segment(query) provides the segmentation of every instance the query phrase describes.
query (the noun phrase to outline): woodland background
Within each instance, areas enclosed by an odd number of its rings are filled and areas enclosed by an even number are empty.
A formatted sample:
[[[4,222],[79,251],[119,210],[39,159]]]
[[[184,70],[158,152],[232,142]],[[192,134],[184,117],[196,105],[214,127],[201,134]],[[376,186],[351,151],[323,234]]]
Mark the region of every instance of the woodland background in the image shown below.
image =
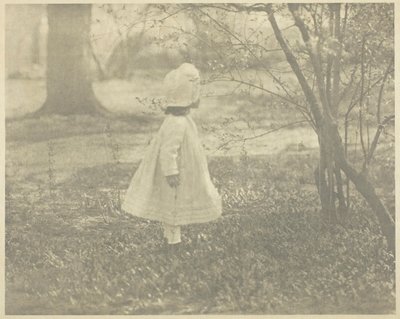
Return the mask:
[[[6,314],[256,314],[395,313],[394,221],[395,213],[394,148],[394,4],[222,4],[71,5],[6,5]],[[130,216],[120,210],[121,200],[146,146],[163,119],[162,80],[166,73],[183,62],[193,63],[201,70],[203,89],[200,109],[194,112],[208,156],[211,175],[223,198],[223,217],[214,223],[188,226],[183,229],[184,249],[173,257],[160,249],[161,230],[158,224]]]

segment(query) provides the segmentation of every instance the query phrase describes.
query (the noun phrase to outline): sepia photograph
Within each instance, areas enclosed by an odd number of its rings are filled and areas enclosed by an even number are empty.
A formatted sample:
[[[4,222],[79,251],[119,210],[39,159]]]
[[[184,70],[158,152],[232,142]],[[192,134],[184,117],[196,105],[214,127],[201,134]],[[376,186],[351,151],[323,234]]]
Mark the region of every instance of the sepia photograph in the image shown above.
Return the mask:
[[[306,3],[281,2],[265,3],[70,3],[4,4],[5,175],[4,272],[5,315],[396,315],[395,138],[395,6],[395,2],[312,2]]]

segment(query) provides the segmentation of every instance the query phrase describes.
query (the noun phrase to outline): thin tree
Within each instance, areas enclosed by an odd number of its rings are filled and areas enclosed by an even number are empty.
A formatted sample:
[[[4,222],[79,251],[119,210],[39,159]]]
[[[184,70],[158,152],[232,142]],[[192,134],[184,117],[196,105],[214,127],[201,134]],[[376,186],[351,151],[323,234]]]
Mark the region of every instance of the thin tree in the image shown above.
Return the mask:
[[[328,184],[325,184],[325,190],[326,194],[321,199],[329,209],[334,209],[332,202],[334,198],[333,189],[334,178],[333,175],[333,166],[344,172],[348,179],[353,182],[356,188],[368,203],[374,212],[380,224],[383,235],[386,237],[390,251],[394,254],[395,250],[395,228],[394,221],[390,214],[378,196],[367,174],[360,172],[355,169],[354,165],[349,162],[346,156],[344,146],[338,128],[336,119],[332,114],[332,110],[326,92],[324,84],[323,73],[318,53],[312,45],[309,32],[306,27],[304,22],[299,14],[299,4],[289,4],[288,7],[299,30],[303,40],[307,47],[313,69],[317,82],[319,98],[318,100],[306,80],[295,56],[283,37],[274,15],[274,11],[271,5],[266,5],[262,7],[267,13],[276,38],[286,56],[287,60],[296,76],[310,105],[310,108],[317,125],[317,133],[320,141],[321,155],[325,167],[328,171]],[[336,14],[340,11],[335,9]],[[340,182],[337,178],[335,182]],[[323,176],[320,172],[319,177]]]

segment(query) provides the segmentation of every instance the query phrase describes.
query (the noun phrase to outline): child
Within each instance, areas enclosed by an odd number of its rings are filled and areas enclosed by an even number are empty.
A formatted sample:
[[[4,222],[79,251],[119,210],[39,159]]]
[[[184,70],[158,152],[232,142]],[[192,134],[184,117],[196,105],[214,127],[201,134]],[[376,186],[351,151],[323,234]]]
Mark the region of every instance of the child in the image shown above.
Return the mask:
[[[167,74],[164,81],[168,106],[165,112],[167,115],[157,134],[151,143],[143,159],[128,188],[122,208],[127,212],[133,215],[162,222],[164,235],[169,244],[176,244],[181,242],[181,225],[207,222],[217,219],[221,214],[221,199],[209,176],[207,161],[200,142],[196,126],[189,114],[191,108],[197,108],[199,104],[200,80],[199,72],[192,64],[184,63],[178,68]]]

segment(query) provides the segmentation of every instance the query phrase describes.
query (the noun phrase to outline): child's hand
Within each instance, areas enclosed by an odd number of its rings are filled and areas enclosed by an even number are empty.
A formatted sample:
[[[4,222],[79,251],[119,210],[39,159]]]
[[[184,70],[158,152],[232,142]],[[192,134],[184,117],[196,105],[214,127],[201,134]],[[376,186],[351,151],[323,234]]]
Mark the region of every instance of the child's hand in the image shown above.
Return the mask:
[[[168,183],[170,187],[176,188],[180,183],[180,181],[179,174],[175,174],[177,175],[172,175],[166,176],[167,182]]]

